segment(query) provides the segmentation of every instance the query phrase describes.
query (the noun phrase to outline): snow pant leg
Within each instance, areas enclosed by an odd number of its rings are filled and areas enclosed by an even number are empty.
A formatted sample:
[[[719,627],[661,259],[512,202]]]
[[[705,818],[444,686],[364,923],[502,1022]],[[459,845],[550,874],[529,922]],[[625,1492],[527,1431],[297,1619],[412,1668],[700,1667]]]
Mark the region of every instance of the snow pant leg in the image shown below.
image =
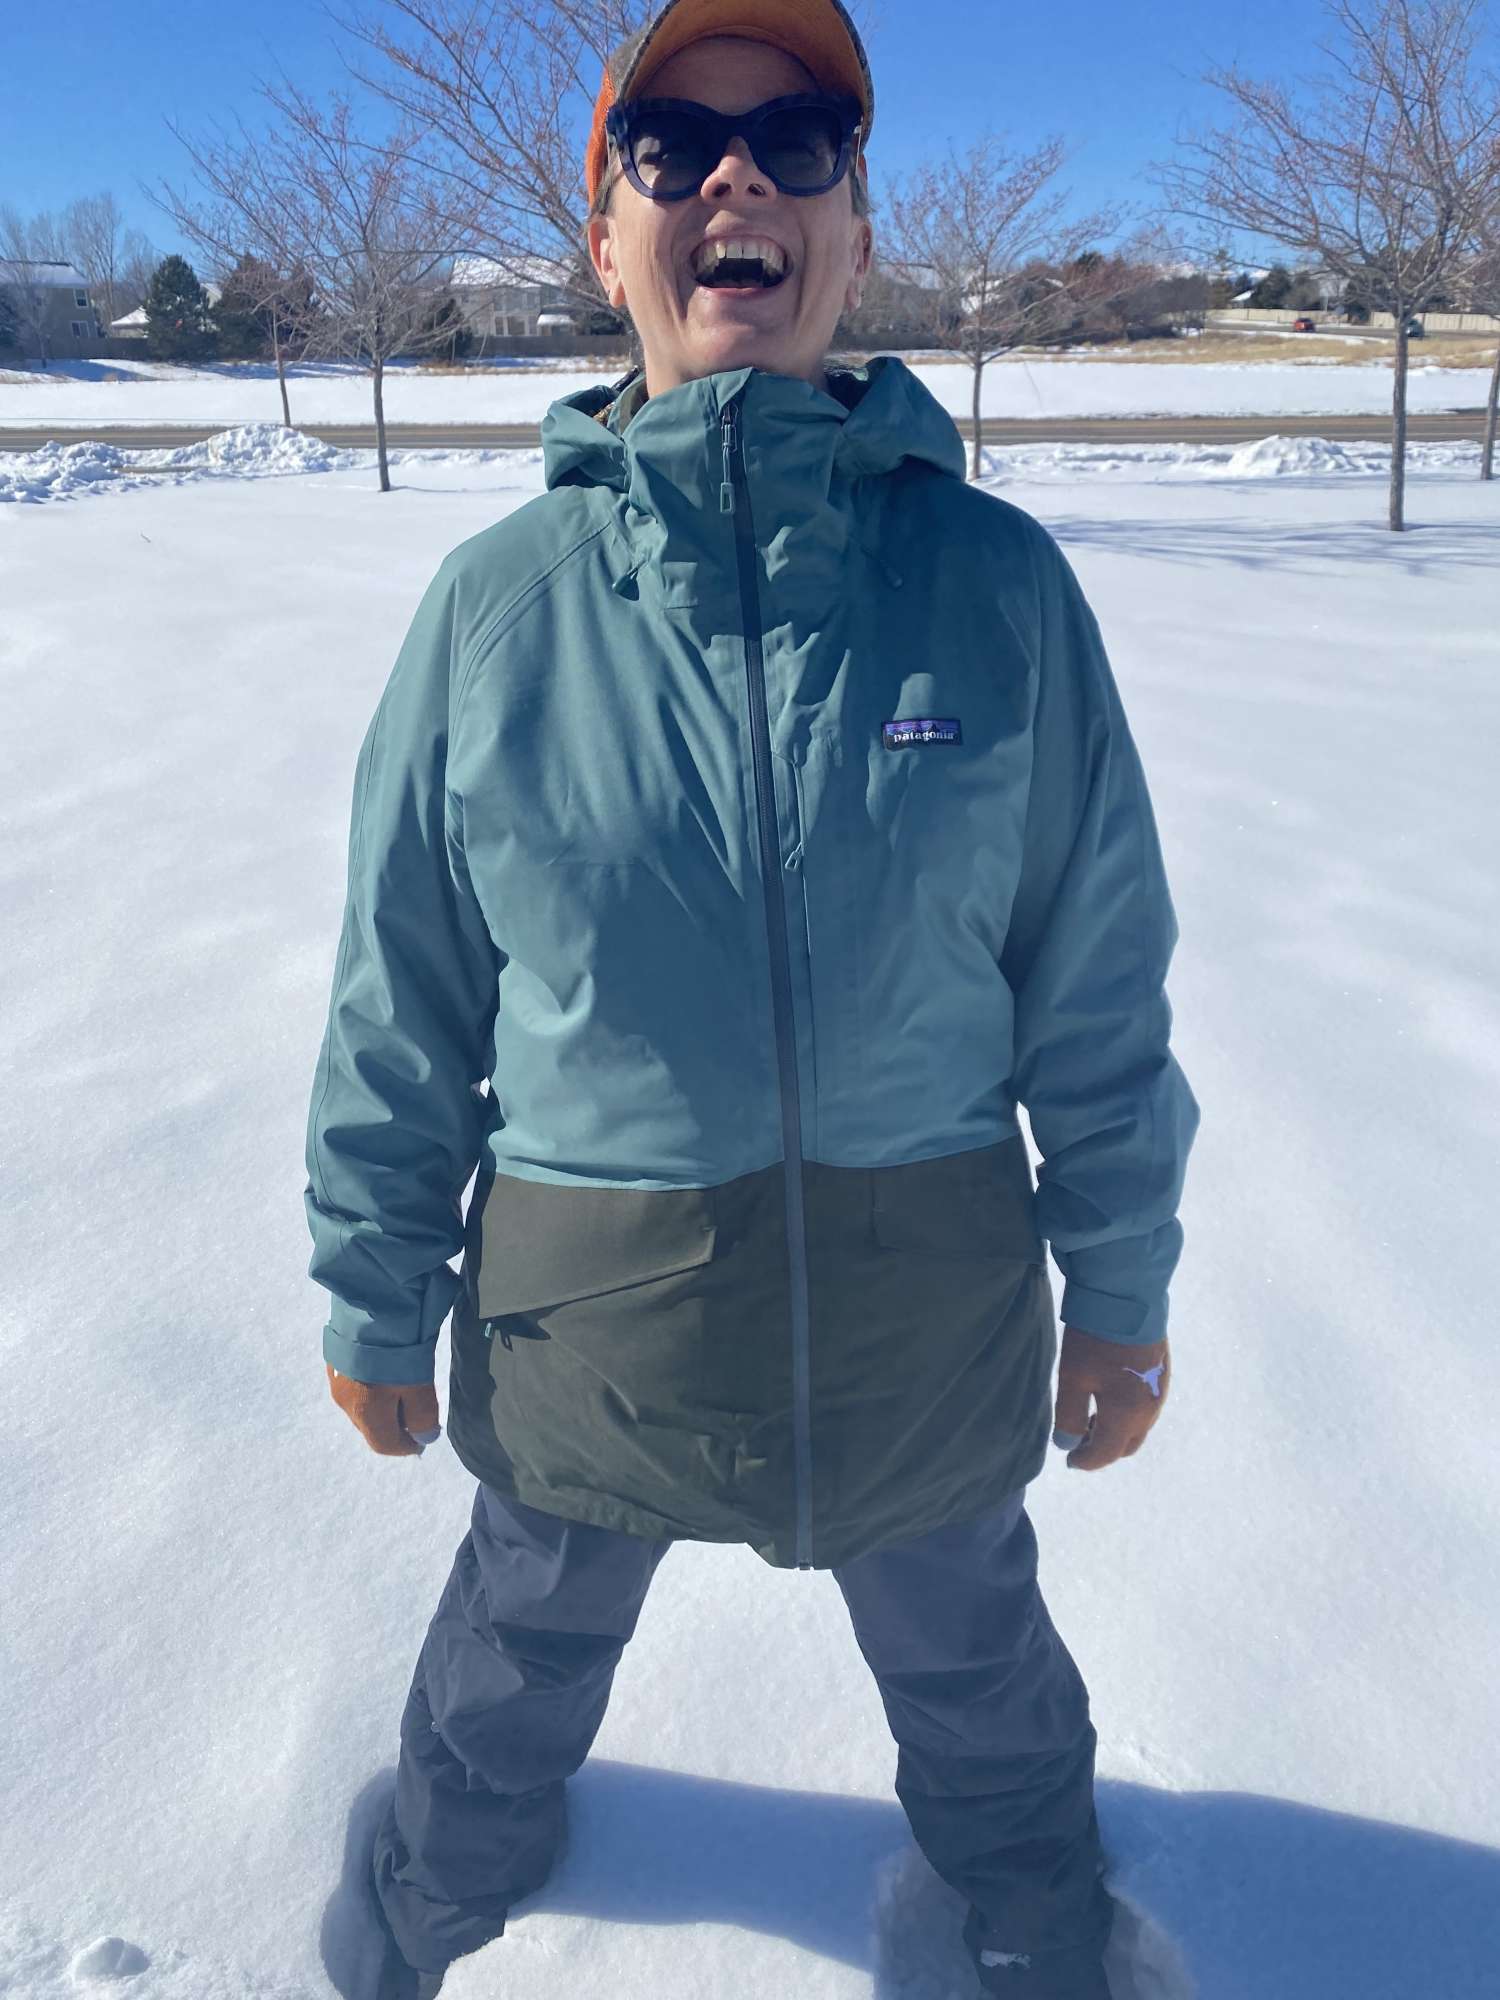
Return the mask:
[[[898,1754],[895,1788],[918,1843],[937,1874],[971,1901],[985,1945],[1003,1938],[1005,1951],[1077,1953],[1105,1942],[1114,1907],[1099,1881],[1104,1865],[1093,1792],[1096,1739],[1083,1678],[1053,1625],[1038,1586],[1036,1536],[1024,1508],[1024,1486],[997,1509],[857,1559],[833,1571],[847,1604],[858,1644],[877,1681]]]
[[[582,1765],[603,1721],[615,1671],[668,1540],[652,1540],[543,1513],[480,1482],[470,1522],[421,1648],[403,1713],[394,1801],[374,1845],[375,1883],[396,1941],[410,1964],[434,1972],[503,1933],[507,1909],[545,1881],[563,1836],[563,1781]]]

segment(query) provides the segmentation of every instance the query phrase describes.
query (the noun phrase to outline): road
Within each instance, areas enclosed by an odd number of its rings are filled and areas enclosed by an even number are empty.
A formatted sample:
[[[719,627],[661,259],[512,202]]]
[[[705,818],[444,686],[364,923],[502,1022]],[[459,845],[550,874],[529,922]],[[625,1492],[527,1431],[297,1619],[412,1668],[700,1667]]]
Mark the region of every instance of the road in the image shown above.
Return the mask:
[[[1341,441],[1389,441],[1388,416],[1274,416],[1240,417],[1155,417],[984,419],[982,443],[995,446],[1064,443],[1130,443],[1239,444],[1273,434],[1320,437]],[[31,451],[54,442],[100,441],[131,449],[169,448],[200,441],[230,426],[223,421],[216,423],[124,426],[83,422],[49,427],[0,423],[0,449]],[[392,424],[386,429],[389,446],[408,449],[536,447],[541,440],[537,424]],[[1410,416],[1409,438],[1421,442],[1479,441],[1483,434],[1484,410],[1477,408]],[[313,437],[339,447],[374,448],[373,425],[312,424],[297,427]],[[971,433],[967,417],[954,418],[965,440]]]

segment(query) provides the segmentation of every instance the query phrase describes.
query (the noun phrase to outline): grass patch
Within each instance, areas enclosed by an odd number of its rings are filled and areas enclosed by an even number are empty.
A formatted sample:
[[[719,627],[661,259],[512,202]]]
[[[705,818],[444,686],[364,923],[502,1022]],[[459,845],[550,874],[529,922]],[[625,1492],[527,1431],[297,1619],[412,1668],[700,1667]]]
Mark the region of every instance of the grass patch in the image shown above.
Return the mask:
[[[1087,351],[1096,358],[1137,363],[1216,363],[1247,366],[1275,363],[1293,364],[1305,362],[1340,365],[1386,365],[1393,359],[1394,343],[1391,338],[1332,330],[1305,335],[1258,335],[1210,331],[1198,337],[1114,343]],[[1409,343],[1411,365],[1431,364],[1443,368],[1472,368],[1492,365],[1498,336],[1432,335]],[[1088,355],[1075,351],[1068,359],[1088,359]]]

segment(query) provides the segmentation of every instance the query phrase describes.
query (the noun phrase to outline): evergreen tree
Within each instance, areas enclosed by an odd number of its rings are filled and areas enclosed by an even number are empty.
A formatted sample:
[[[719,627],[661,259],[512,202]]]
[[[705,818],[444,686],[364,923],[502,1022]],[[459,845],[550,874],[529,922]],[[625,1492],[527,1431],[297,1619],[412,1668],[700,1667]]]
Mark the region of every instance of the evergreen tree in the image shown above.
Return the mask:
[[[187,361],[209,358],[215,352],[215,336],[208,298],[190,263],[175,253],[165,257],[152,273],[145,301],[148,352],[156,359]]]
[[[466,358],[474,351],[474,334],[452,293],[444,291],[435,295],[432,305],[419,322],[405,351],[417,353],[430,353],[450,361]]]
[[[219,298],[209,310],[216,334],[218,355],[226,359],[263,359],[270,353],[269,316],[271,308],[266,302],[275,298],[275,276],[268,264],[249,253],[244,253],[224,280]]]
[[[1291,274],[1285,266],[1278,264],[1272,266],[1254,287],[1248,302],[1253,309],[1275,309],[1285,306],[1292,283]]]

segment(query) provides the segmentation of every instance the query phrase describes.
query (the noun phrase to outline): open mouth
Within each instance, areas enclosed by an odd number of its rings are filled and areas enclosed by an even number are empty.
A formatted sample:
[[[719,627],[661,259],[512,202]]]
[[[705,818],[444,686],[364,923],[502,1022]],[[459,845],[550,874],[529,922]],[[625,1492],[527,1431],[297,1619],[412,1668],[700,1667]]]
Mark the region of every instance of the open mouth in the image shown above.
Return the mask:
[[[783,283],[790,270],[789,260],[779,246],[757,241],[733,239],[702,244],[692,259],[692,272],[695,283],[706,288],[748,291],[773,289]]]

